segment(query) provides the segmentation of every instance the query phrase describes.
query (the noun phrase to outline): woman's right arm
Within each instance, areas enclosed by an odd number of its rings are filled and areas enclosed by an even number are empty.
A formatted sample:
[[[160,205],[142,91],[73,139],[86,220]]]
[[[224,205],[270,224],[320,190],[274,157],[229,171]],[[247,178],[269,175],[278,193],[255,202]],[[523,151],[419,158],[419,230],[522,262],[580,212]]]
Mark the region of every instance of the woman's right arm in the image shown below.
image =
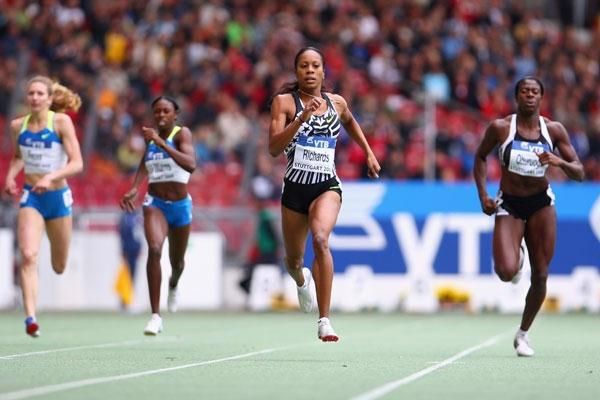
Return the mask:
[[[496,120],[490,123],[485,132],[482,141],[476,151],[475,156],[473,174],[477,188],[482,210],[486,215],[492,215],[496,209],[495,201],[489,197],[486,186],[487,180],[487,163],[486,159],[498,142],[499,134],[501,127],[502,120]]]
[[[135,202],[138,192],[138,188],[139,186],[147,176],[147,170],[145,166],[145,160],[143,155],[140,161],[131,189],[126,193],[125,193],[120,201],[120,206],[123,210],[130,211],[135,211]]]
[[[19,118],[12,121],[10,127],[12,139],[13,137],[14,152],[10,162],[6,176],[4,190],[7,194],[12,195],[18,194],[18,190],[16,182],[16,178],[20,171],[23,169],[24,165],[17,139],[22,122],[22,118]]]
[[[308,107],[304,110],[302,114],[286,126],[286,122],[289,116],[293,115],[291,99],[291,95],[285,94],[276,96],[273,101],[271,108],[271,121],[269,131],[269,152],[272,157],[277,157],[283,152],[301,126],[303,121],[307,121],[310,116],[308,112]]]

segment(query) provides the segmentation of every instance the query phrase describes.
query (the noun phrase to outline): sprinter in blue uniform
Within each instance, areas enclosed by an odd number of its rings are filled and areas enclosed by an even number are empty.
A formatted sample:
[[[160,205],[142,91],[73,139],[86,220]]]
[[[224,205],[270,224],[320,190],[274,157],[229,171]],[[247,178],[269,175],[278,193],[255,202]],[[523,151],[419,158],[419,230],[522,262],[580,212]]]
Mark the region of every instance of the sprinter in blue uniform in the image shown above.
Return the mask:
[[[549,166],[560,168],[568,178],[581,182],[584,177],[583,168],[571,143],[565,127],[560,123],[540,116],[540,105],[545,91],[542,82],[534,77],[525,77],[517,82],[515,89],[517,108],[516,114],[495,120],[488,126],[475,156],[474,176],[483,212],[488,215],[495,214],[495,225],[493,235],[493,254],[495,271],[502,281],[517,282],[520,276],[525,254],[522,244],[523,238],[528,249],[531,268],[531,284],[527,296],[520,326],[515,335],[513,343],[518,356],[533,356],[534,351],[530,345],[527,333],[545,298],[548,269],[554,252],[556,233],[555,197],[546,178],[546,172]],[[487,165],[486,158],[497,146],[502,169],[499,192],[495,199],[489,196],[486,189]],[[556,149],[561,157],[555,154]]]
[[[15,143],[15,152],[11,160],[6,177],[4,191],[11,195],[21,195],[17,227],[17,239],[21,259],[20,276],[24,308],[26,318],[25,323],[26,333],[33,337],[39,336],[40,330],[36,315],[36,305],[38,289],[38,259],[42,236],[45,229],[50,243],[52,268],[58,274],[62,274],[66,268],[72,231],[72,209],[73,199],[66,178],[82,171],[83,165],[80,148],[72,120],[64,111],[77,111],[81,104],[80,97],[65,87],[44,76],[36,76],[29,80],[26,87],[26,99],[30,112],[24,116],[11,121],[11,130]],[[25,176],[22,194],[17,186],[16,177],[23,168]]]
[[[143,202],[144,228],[148,249],[147,274],[152,315],[143,332],[147,335],[156,335],[164,329],[160,313],[160,290],[162,279],[160,263],[163,245],[168,235],[169,242],[169,256],[172,272],[169,281],[169,289],[167,302],[168,310],[174,313],[177,309],[177,289],[179,280],[184,269],[184,258],[190,233],[192,217],[192,199],[188,192],[189,177],[196,167],[196,162],[191,133],[188,128],[175,125],[179,107],[175,100],[166,96],[160,96],[151,103],[152,109],[157,129],[142,127],[143,135],[146,141],[146,152],[138,168],[132,187],[121,199],[120,206],[125,210],[134,211],[139,186],[146,177],[148,178],[148,191]]]
[[[305,312],[313,311],[315,304],[309,288],[314,273],[319,315],[317,326],[318,339],[327,342],[336,342],[339,338],[329,320],[333,273],[333,261],[329,246],[329,238],[339,214],[342,198],[342,186],[335,169],[335,147],[342,126],[365,153],[369,178],[378,178],[380,166],[363,133],[343,97],[323,90],[325,71],[322,53],[314,47],[304,47],[296,54],[294,62],[296,81],[285,84],[273,99],[271,110],[271,122],[269,132],[269,152],[274,158],[285,152],[287,159],[287,167],[284,178],[281,213],[282,229],[286,255],[285,262],[288,272],[296,283],[300,308]],[[304,252],[307,235],[310,230],[315,257],[312,263],[312,271],[304,266]]]

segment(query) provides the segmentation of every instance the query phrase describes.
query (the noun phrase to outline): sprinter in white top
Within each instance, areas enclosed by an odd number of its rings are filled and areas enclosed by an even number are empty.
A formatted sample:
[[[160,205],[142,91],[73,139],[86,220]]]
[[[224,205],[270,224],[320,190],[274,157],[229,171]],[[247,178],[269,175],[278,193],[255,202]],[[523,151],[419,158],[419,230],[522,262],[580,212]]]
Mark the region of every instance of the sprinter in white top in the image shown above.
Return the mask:
[[[121,199],[120,207],[131,212],[135,209],[139,185],[148,177],[148,191],[143,202],[144,228],[148,249],[147,274],[152,315],[143,332],[147,335],[157,335],[163,328],[160,312],[160,288],[162,280],[160,263],[163,245],[167,237],[169,241],[169,251],[172,273],[169,282],[169,292],[167,300],[168,311],[175,312],[177,308],[177,286],[184,268],[184,259],[191,228],[192,214],[192,199],[188,192],[188,184],[191,173],[197,168],[191,133],[188,128],[175,125],[180,106],[169,96],[160,96],[151,103],[157,129],[142,127],[146,145],[145,155],[140,162],[132,187]]]
[[[44,76],[36,76],[27,83],[26,100],[30,110],[26,116],[14,119],[11,123],[11,130],[16,146],[6,177],[4,191],[12,196],[20,194],[20,207],[18,215],[17,236],[21,260],[20,273],[24,310],[26,315],[25,326],[26,333],[33,337],[39,336],[40,330],[36,315],[36,305],[38,289],[38,255],[43,234],[45,229],[50,243],[52,268],[58,274],[62,274],[66,268],[72,231],[72,209],[73,199],[66,178],[82,171],[83,165],[81,153],[74,126],[70,117],[64,111],[77,111],[82,103],[80,97],[68,89]],[[22,193],[16,184],[16,177],[24,169],[24,185]]]
[[[522,245],[523,239],[527,247],[531,268],[531,281],[520,326],[514,338],[514,346],[518,356],[531,356],[535,353],[529,343],[527,333],[545,298],[549,264],[553,256],[556,236],[555,198],[545,174],[549,167],[558,167],[570,180],[583,181],[584,171],[564,126],[560,123],[540,116],[540,106],[544,93],[544,88],[540,80],[534,77],[525,77],[517,82],[515,89],[517,112],[507,117],[494,120],[487,128],[475,156],[474,175],[482,210],[487,215],[495,215],[495,225],[493,235],[493,254],[495,271],[502,281],[518,282],[525,257],[525,250]],[[487,168],[486,158],[495,147],[499,147],[499,156],[502,169],[499,192],[495,199],[488,195],[486,186]],[[555,154],[556,149],[560,155]]]

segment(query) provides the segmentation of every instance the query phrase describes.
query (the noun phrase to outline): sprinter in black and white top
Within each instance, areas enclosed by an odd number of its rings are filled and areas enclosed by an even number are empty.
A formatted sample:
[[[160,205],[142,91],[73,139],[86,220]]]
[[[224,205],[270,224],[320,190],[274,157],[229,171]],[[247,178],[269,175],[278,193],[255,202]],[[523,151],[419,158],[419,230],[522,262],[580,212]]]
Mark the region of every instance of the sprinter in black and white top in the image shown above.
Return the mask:
[[[525,251],[521,245],[523,238],[528,248],[531,267],[531,285],[527,296],[520,327],[515,336],[514,346],[518,356],[531,356],[535,353],[529,344],[527,333],[545,298],[548,268],[553,255],[556,237],[556,217],[554,205],[555,198],[545,174],[549,166],[559,167],[570,179],[581,181],[584,177],[583,168],[571,143],[565,127],[560,123],[540,116],[540,105],[545,89],[538,78],[527,77],[518,81],[515,87],[515,96],[517,104],[517,113],[507,117],[495,120],[489,125],[475,156],[474,175],[483,212],[489,215],[496,214],[493,236],[493,247],[494,269],[502,281],[518,282],[523,264]],[[487,164],[486,157],[499,145],[499,157],[501,161],[502,171],[498,195],[495,200],[488,195],[486,187]],[[554,153],[555,148],[560,152],[561,158]]]
[[[304,250],[309,229],[313,238],[312,243],[315,255],[312,266],[315,279],[319,315],[318,326],[318,338],[323,341],[337,341],[338,337],[331,325],[329,318],[333,272],[333,261],[328,242],[341,206],[341,183],[336,175],[334,162],[336,142],[342,126],[365,152],[369,178],[378,178],[380,166],[359,126],[342,96],[322,91],[325,71],[322,53],[317,48],[307,47],[302,49],[295,55],[294,66],[297,80],[284,85],[274,98],[271,109],[271,122],[269,132],[269,152],[274,158],[284,152],[288,161],[284,181],[282,197],[282,227],[286,256],[285,261],[288,272],[297,284],[300,307],[305,312],[313,311],[314,303],[310,290],[311,270],[303,267]]]

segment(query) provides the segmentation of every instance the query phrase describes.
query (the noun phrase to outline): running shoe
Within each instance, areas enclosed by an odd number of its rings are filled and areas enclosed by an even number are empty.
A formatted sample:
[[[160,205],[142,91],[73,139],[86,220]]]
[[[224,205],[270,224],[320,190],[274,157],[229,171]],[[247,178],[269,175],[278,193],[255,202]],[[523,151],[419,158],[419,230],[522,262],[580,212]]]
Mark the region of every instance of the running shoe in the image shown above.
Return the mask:
[[[157,314],[152,314],[151,318],[147,324],[144,331],[144,334],[150,336],[155,336],[163,330],[162,318]]]
[[[304,278],[304,286],[297,286],[297,291],[300,308],[303,312],[308,313],[313,311],[315,305],[315,301],[310,288],[310,283],[312,279],[311,273],[310,269],[304,267],[302,270]]]
[[[530,357],[534,355],[534,350],[530,346],[527,334],[524,334],[517,332],[514,339],[513,345],[515,349],[518,356],[521,357]]]
[[[40,335],[39,325],[38,324],[34,317],[27,317],[25,321],[26,329],[26,333],[30,336],[36,338]]]
[[[518,284],[522,276],[523,269],[525,258],[525,248],[523,244],[520,245],[519,256],[519,269],[517,273],[515,274],[511,280],[512,285],[513,284]]]
[[[339,338],[331,325],[329,318],[323,318],[318,319],[318,337],[321,341],[326,342],[338,342]]]
[[[167,308],[169,312],[173,313],[177,312],[178,308],[177,297],[178,293],[178,289],[177,287],[173,288],[169,287],[167,301]]]

